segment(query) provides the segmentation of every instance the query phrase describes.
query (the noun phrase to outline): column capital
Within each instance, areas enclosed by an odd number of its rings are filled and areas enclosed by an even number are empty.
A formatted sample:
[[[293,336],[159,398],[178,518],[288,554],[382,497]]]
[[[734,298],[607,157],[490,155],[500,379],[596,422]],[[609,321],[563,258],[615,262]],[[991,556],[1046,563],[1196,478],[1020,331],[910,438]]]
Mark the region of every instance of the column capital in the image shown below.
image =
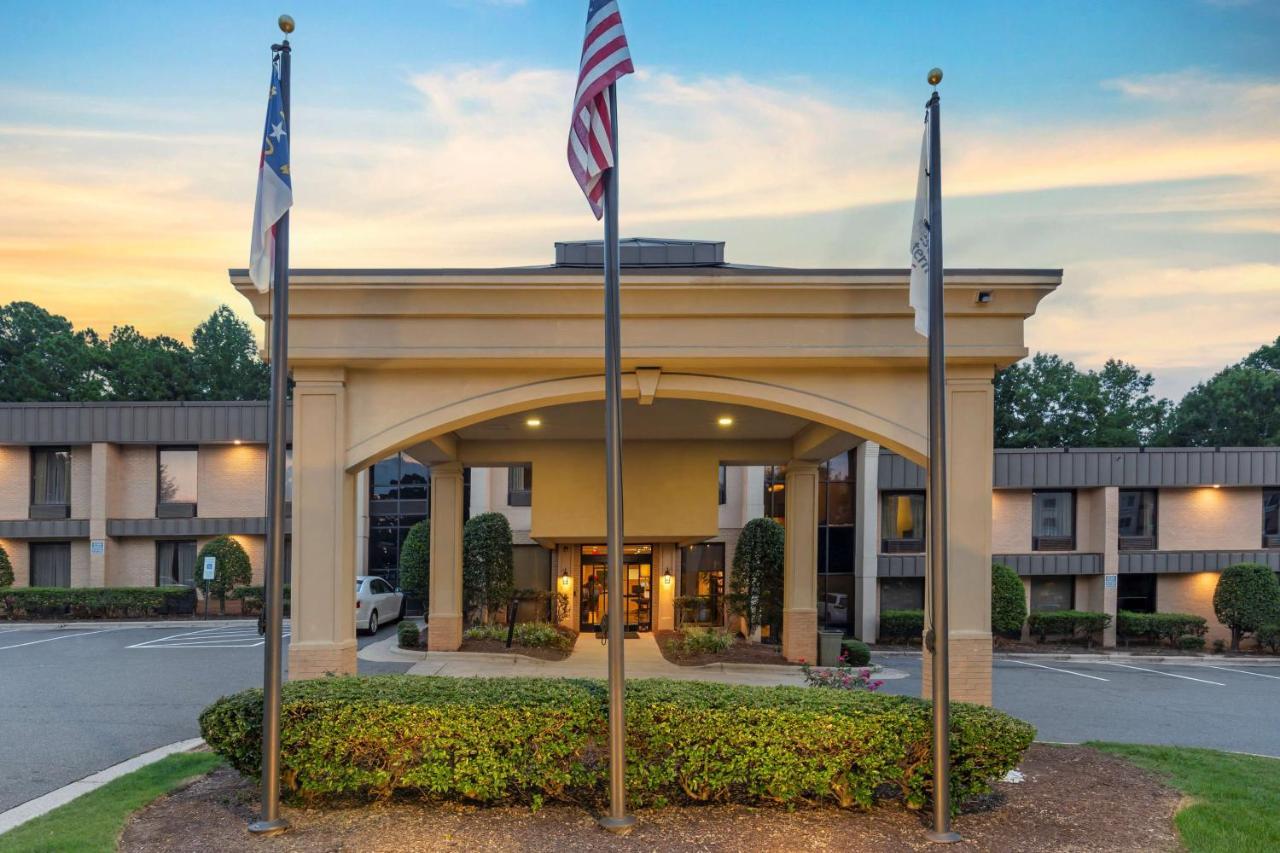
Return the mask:
[[[461,478],[463,475],[463,467],[462,462],[452,461],[448,462],[434,463],[430,465],[430,475],[432,479],[454,478],[452,477]]]
[[[821,464],[821,460],[798,459],[794,459],[786,462],[786,475],[789,476],[794,473],[798,474],[803,472],[816,471]]]
[[[346,370],[342,367],[296,367],[291,373],[295,386],[314,386],[335,384],[344,386],[346,377]]]

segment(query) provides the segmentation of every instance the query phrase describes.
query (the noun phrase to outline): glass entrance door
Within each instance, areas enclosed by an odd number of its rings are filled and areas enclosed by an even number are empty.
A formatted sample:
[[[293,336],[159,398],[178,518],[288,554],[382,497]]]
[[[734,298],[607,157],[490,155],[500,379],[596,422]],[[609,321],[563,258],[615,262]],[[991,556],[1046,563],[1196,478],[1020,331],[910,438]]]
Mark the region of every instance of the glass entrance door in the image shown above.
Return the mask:
[[[631,631],[648,631],[652,629],[652,545],[626,545],[623,551],[623,606],[625,629]],[[580,628],[585,631],[598,629],[608,609],[607,580],[607,548],[602,545],[588,545],[581,548],[581,579]]]

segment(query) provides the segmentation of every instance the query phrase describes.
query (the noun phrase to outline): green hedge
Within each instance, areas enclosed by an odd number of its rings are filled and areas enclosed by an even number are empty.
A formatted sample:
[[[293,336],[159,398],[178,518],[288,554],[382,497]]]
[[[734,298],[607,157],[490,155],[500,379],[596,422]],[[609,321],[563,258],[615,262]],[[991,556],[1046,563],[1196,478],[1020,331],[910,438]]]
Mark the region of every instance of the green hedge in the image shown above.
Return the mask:
[[[1280,653],[1280,622],[1266,624],[1260,627],[1255,633],[1255,640],[1260,648],[1265,648],[1274,653]]]
[[[870,663],[870,649],[868,645],[860,640],[850,638],[842,641],[842,650],[845,656],[846,663],[851,666],[864,666]]]
[[[922,637],[924,621],[924,610],[886,610],[881,612],[880,619],[879,635],[881,639],[918,639]]]
[[[97,588],[32,587],[0,589],[0,616],[12,620],[53,618],[91,619],[104,618],[134,618],[193,613],[195,606],[195,589],[184,586],[161,587],[119,587]]]
[[[290,681],[283,688],[281,778],[284,789],[304,800],[340,797],[385,798],[402,791],[442,799],[540,804],[549,799],[599,805],[607,794],[607,690],[603,680],[417,677],[397,675]],[[762,688],[701,682],[638,680],[627,684],[628,792],[637,807],[680,802],[804,803],[820,800],[867,808],[885,791],[899,790],[913,809],[925,805],[930,791],[930,704],[911,697],[793,687]],[[956,702],[952,710],[953,805],[990,790],[991,783],[1016,766],[1035,735],[1035,728],[994,709]],[[199,718],[204,739],[242,773],[255,778],[260,772],[262,696],[257,689],[215,701]]]
[[[421,642],[421,632],[416,623],[407,620],[400,623],[397,630],[398,644],[400,648],[416,649],[420,648]]]
[[[1207,621],[1204,617],[1181,613],[1141,613],[1121,610],[1117,615],[1117,635],[1126,641],[1135,639],[1156,643],[1168,642],[1173,645],[1183,636],[1203,637],[1207,630]]]
[[[1109,614],[1097,612],[1068,610],[1032,612],[1028,618],[1028,624],[1031,634],[1039,637],[1040,642],[1045,642],[1048,636],[1062,636],[1068,639],[1084,638],[1090,647],[1095,635],[1110,624],[1111,618]]]
[[[265,586],[258,585],[256,586],[241,586],[234,589],[228,594],[228,598],[241,601],[242,614],[249,615],[260,613],[263,607],[265,596]],[[283,605],[285,615],[289,615],[290,611],[291,596],[289,584],[283,584]]]

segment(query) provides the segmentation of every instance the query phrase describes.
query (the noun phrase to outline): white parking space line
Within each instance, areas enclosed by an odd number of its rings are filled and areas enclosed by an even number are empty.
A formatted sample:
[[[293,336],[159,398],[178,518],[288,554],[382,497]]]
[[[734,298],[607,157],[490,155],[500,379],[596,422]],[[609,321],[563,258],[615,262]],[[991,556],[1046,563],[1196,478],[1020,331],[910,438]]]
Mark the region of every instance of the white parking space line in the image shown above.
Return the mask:
[[[1206,684],[1218,686],[1227,686],[1223,683],[1169,672],[1106,661],[1106,665],[1121,667],[1133,670],[1157,674],[1180,679],[1193,681]]]
[[[1085,678],[1109,683],[1109,679],[1101,677],[1073,671],[1015,659],[1010,662],[1024,665]]]
[[[1213,665],[1203,665],[1209,668],[1235,673],[1247,674],[1254,676],[1273,679],[1280,680],[1280,676],[1260,673],[1250,671],[1241,669],[1236,669]]]
[[[228,649],[258,648],[265,644],[265,639],[257,633],[256,627],[236,625],[234,626],[218,626],[200,629],[148,640],[128,646],[127,649],[219,648]],[[282,635],[287,638],[291,632],[286,628]]]
[[[96,634],[114,630],[122,630],[118,628],[111,628],[88,631],[80,631],[59,636],[5,646],[0,646],[0,650],[12,649],[44,643]]]

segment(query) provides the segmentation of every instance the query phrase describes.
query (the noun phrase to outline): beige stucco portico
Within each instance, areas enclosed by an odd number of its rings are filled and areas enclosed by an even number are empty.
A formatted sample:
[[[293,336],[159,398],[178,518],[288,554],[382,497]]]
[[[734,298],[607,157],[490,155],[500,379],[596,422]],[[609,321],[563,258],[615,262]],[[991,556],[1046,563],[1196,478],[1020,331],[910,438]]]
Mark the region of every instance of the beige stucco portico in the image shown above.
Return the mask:
[[[602,294],[599,267],[550,266],[483,270],[296,270],[291,273],[290,363],[295,381],[291,678],[355,671],[353,527],[356,473],[390,452],[402,450],[431,465],[431,649],[457,649],[462,635],[461,537],[464,466],[533,465],[532,539],[565,555],[604,538],[602,427]],[[818,462],[868,439],[925,464],[925,342],[912,330],[905,271],[780,269],[724,265],[625,266],[622,281],[625,524],[626,542],[654,545],[655,622],[671,617],[660,577],[676,546],[715,536],[718,465],[787,464],[783,652],[790,659],[815,659],[817,637],[816,522]],[[956,699],[990,701],[989,593],[993,371],[1024,356],[1023,322],[1061,279],[1059,271],[951,271],[947,276],[953,690]],[[243,271],[231,271],[231,281],[266,320],[270,301],[255,291]]]

